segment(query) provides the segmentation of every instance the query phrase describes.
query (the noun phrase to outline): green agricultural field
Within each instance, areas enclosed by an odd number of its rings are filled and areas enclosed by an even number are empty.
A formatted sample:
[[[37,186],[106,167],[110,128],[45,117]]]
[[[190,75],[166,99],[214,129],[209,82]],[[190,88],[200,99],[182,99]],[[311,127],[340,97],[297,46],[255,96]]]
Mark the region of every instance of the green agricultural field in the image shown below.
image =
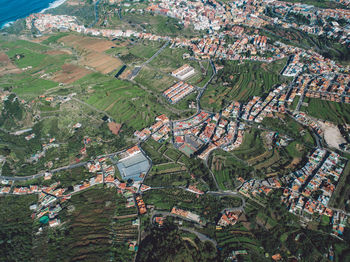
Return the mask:
[[[160,42],[145,40],[138,40],[134,41],[124,40],[116,40],[113,42],[117,45],[105,52],[109,54],[118,56],[124,63],[129,64],[140,64],[144,62],[153,56],[164,43],[165,42],[159,41]]]
[[[152,69],[148,67],[143,67],[135,79],[136,82],[143,86],[160,94],[161,93],[177,82],[177,80],[171,76],[162,72],[161,71]]]
[[[0,36],[0,46],[3,48],[13,49],[16,48],[25,48],[25,49],[40,53],[40,52],[44,52],[50,50],[51,48],[45,45],[28,41],[24,40],[15,39],[13,40],[10,38],[3,39],[5,38]]]
[[[181,152],[171,148],[168,148],[164,153],[167,157],[171,158],[173,161],[177,161],[182,154]]]
[[[48,45],[57,43],[59,39],[65,36],[69,35],[69,33],[65,33],[67,32],[63,33],[58,33],[54,35],[50,36],[50,37],[43,41],[42,40],[42,44]]]
[[[186,63],[190,63],[190,61],[184,60],[183,59],[183,54],[188,53],[188,50],[187,50],[183,48],[173,48],[167,47],[153,60],[151,61],[150,65],[153,67],[158,68],[164,72],[166,73],[170,73],[181,66]]]
[[[198,35],[198,32],[193,30],[192,26],[186,28],[182,25],[178,23],[178,20],[165,16],[158,15],[146,13],[143,14],[127,12],[122,12],[122,19],[121,21],[117,15],[110,20],[110,24],[115,27],[123,29],[132,29],[138,31],[146,31],[154,34],[166,36],[172,36],[193,37],[194,35]],[[139,6],[135,8],[140,8]]]
[[[31,66],[34,68],[39,67],[42,62],[46,57],[46,55],[32,51],[28,49],[21,47],[19,48],[9,49],[11,50],[7,52],[8,57],[13,60],[16,65],[21,68]],[[19,55],[24,56],[21,58],[17,58],[14,56]]]
[[[158,148],[153,146],[151,142],[155,142],[150,139],[144,143],[141,144],[142,149],[146,152],[147,155],[151,158],[154,165],[160,164],[163,163],[168,163],[169,161],[170,160],[165,157],[164,157],[162,153],[159,152]]]
[[[173,172],[177,172],[184,169],[183,168],[181,165],[174,163],[164,163],[166,164],[157,165],[153,165],[151,171],[152,174],[160,174]]]
[[[265,152],[264,144],[263,143],[260,136],[260,131],[256,129],[250,129],[252,130],[245,131],[245,132],[242,144],[236,150],[232,151],[236,156],[242,159],[246,160],[257,156],[260,155]]]
[[[333,9],[338,8],[345,8],[345,6],[340,3],[332,1],[326,0],[306,0],[303,3],[308,5],[312,5],[316,7],[328,9],[329,8]],[[296,0],[287,0],[286,2],[296,3],[300,3]]]
[[[128,82],[109,78],[105,78],[105,81],[97,83],[93,88],[94,92],[85,96],[84,101],[89,104],[98,109],[106,112],[112,116],[117,122],[125,124],[135,130],[139,130],[151,125],[155,122],[155,117],[161,114],[169,112],[160,105],[155,98],[137,86],[135,86]]]
[[[14,83],[15,89],[14,87],[13,92],[17,94],[19,97],[24,98],[29,100],[42,94],[47,90],[52,88],[58,86],[58,83],[48,80],[30,77],[26,77],[20,80],[19,80]]]
[[[208,87],[200,101],[204,108],[218,111],[224,106],[233,101],[237,101],[246,102],[254,96],[261,96],[268,93],[276,84],[282,84],[291,80],[280,75],[280,72],[286,64],[286,60],[284,59],[269,64],[257,62],[250,62],[248,61],[240,64],[236,61],[229,61],[223,62],[225,68],[219,71],[218,70],[218,75]]]
[[[136,225],[132,225],[132,221],[138,219],[136,206],[127,208],[126,205],[126,199],[120,195],[116,195],[116,209],[115,216],[112,228],[112,250],[111,259],[113,258],[120,261],[128,261],[132,260],[134,256],[134,252],[129,251],[128,241],[136,241],[138,236],[138,229]]]
[[[210,157],[209,164],[210,162],[210,167],[215,176],[219,186],[223,190],[233,190],[241,183],[237,179],[238,177],[242,177],[245,179],[251,178],[252,174],[252,168],[247,165],[241,161],[237,160],[231,153],[220,150],[221,151],[215,151]]]
[[[251,233],[245,229],[243,230],[241,229],[235,230],[235,228],[231,231],[226,229],[222,231],[218,231],[214,234],[223,257],[229,255],[232,250],[246,250],[248,254],[239,256],[245,261],[256,261],[258,258],[258,261],[265,261],[265,259],[263,251],[260,247],[261,245],[257,239],[251,235]]]
[[[163,186],[187,186],[189,183],[191,179],[190,175],[186,172],[182,172],[180,173],[160,174],[149,174],[144,182],[146,185],[154,187]]]
[[[30,66],[33,68],[27,70],[32,73],[36,73],[40,71],[45,71],[45,73],[52,73],[60,70],[62,65],[68,61],[72,60],[72,56],[68,54],[49,55],[49,54],[44,52],[47,51],[46,46],[42,45],[31,47],[32,42],[21,41],[19,46],[8,47],[10,48],[6,53],[11,60],[16,65],[20,68],[25,68]],[[26,47],[28,42],[30,43],[28,47]],[[18,55],[21,57],[16,57]],[[1,47],[4,48],[4,46]]]
[[[332,196],[329,203],[329,206],[342,209],[349,213],[350,209],[350,199],[349,195],[350,191],[350,161],[348,161],[345,167],[341,177],[339,181],[335,191]]]
[[[289,166],[293,158],[288,153],[283,147],[278,147],[280,148],[273,148],[272,150],[268,151],[257,157],[248,161],[249,162],[253,165],[256,171],[263,176],[267,174],[282,174],[285,172],[289,172],[284,168],[288,166]]]
[[[208,60],[204,62],[201,62],[202,66],[200,69],[196,69],[198,70],[196,75],[195,75],[188,80],[189,83],[195,86],[202,87],[209,81],[212,76],[213,72],[213,70]]]
[[[292,110],[296,110],[295,109],[300,99],[300,96],[296,96],[290,106],[291,111]]]
[[[301,107],[301,111],[305,111],[307,113],[311,116],[324,120],[327,120],[339,124],[345,123],[350,124],[350,104],[332,102],[330,101],[324,101],[319,99],[307,98],[303,101],[309,104],[307,107]]]
[[[291,142],[286,148],[287,151],[290,156],[294,158],[301,158],[303,155],[303,151],[305,150],[299,150],[305,148],[299,143],[295,141]]]

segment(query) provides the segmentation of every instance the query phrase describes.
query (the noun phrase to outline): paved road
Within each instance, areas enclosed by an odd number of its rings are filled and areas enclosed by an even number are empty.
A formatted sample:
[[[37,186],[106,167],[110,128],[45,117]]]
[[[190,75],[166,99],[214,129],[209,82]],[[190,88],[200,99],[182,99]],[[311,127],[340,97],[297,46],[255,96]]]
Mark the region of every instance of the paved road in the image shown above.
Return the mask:
[[[149,63],[155,58],[169,45],[170,41],[171,40],[169,40],[150,58],[140,66],[135,67],[132,71],[128,77],[129,80],[133,80],[138,74],[142,69],[143,67]]]
[[[45,175],[46,171],[42,171],[38,173],[30,176],[15,176],[11,177],[5,176],[0,176],[0,179],[12,181],[24,181],[34,179],[41,177],[42,177]],[[69,165],[57,168],[52,170],[49,170],[46,172],[55,173],[66,170],[84,166],[85,165],[90,161],[84,161],[86,162],[81,162],[74,164]],[[97,159],[103,157],[112,157],[125,151],[127,149],[105,155],[98,156],[94,159]]]
[[[71,99],[82,104],[93,110],[105,115],[111,119],[113,119],[107,112],[100,110],[93,106],[85,102],[74,97]]]
[[[16,176],[12,177],[4,176],[0,176],[0,180],[1,179],[12,181],[24,181],[34,179],[41,177],[45,175],[45,171],[43,171],[34,175],[28,176],[22,176],[24,177]],[[66,170],[83,166],[88,163],[86,162],[81,162],[79,163],[66,166],[65,166],[55,169],[48,171],[51,173],[55,173]]]
[[[202,88],[198,88],[199,91],[197,97],[196,96],[197,109],[197,113],[199,113],[201,109],[200,105],[200,101],[201,97],[209,84],[216,75],[217,73],[215,65],[212,61],[213,60],[209,60],[212,68],[213,73],[211,77],[207,82]]]
[[[202,241],[208,241],[212,243],[215,247],[217,246],[217,242],[216,241],[201,233],[193,229],[184,227],[179,227],[180,230],[186,231],[197,235],[198,238]],[[173,216],[178,218],[178,216],[174,215],[169,212],[163,211],[153,211],[150,218],[150,224],[153,224],[153,219],[155,216],[159,216],[159,215],[164,217],[167,216]],[[182,218],[185,220],[188,220],[184,218]]]
[[[321,136],[312,128],[310,128],[312,132],[313,137],[314,137],[318,148],[322,148],[326,146],[323,145],[323,140]],[[306,127],[308,128],[310,127],[298,121],[291,112],[287,111],[287,112],[291,118],[292,118],[297,122]]]
[[[246,202],[244,197],[237,192],[235,191],[209,191],[205,193],[208,194],[209,194],[221,196],[234,196],[240,198],[242,201],[242,203],[240,207],[228,208],[225,209],[227,210],[242,210],[243,212],[245,205],[246,207]]]
[[[181,227],[178,229],[185,231],[195,234],[202,242],[208,241],[212,243],[215,247],[217,246],[217,242],[213,239],[212,239],[205,235],[190,228],[182,227]]]

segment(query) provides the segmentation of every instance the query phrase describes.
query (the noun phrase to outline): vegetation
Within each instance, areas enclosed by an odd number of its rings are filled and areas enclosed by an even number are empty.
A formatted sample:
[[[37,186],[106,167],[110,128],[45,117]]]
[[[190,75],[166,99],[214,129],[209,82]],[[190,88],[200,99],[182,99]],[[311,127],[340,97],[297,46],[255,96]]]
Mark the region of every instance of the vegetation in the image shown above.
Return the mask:
[[[345,209],[346,212],[350,212],[350,203],[349,199],[350,199],[349,195],[350,191],[350,161],[348,161],[343,172],[339,182],[338,183],[337,187],[330,200],[329,205],[336,208]]]
[[[100,80],[94,81],[95,83],[92,94],[87,93],[84,100],[89,104],[98,109],[104,111],[112,116],[117,122],[122,123],[135,130],[143,129],[145,127],[149,126],[154,123],[155,117],[163,113],[169,113],[167,110],[161,107],[154,96],[151,95],[137,86],[134,86],[128,82],[101,76],[96,78]],[[90,82],[93,76],[88,76],[88,82]],[[83,79],[78,81],[84,81]]]
[[[129,12],[122,12],[122,20],[117,16],[115,16],[109,21],[113,27],[114,26],[125,29],[132,29],[138,31],[146,31],[154,34],[166,36],[173,36],[193,37],[194,35],[198,35],[198,32],[194,31],[192,26],[186,28],[182,25],[178,23],[176,19],[165,16],[157,15],[148,13],[140,14]]]
[[[18,98],[17,98],[15,94],[12,94],[8,96],[7,100],[4,101],[4,103],[0,118],[0,126],[4,126],[8,129],[16,125],[17,122],[22,120],[23,116],[24,118],[25,111],[23,107],[20,103]]]
[[[307,98],[303,101],[309,104],[307,107],[303,106],[302,105],[301,110],[306,112],[311,116],[321,119],[330,121],[339,124],[346,123],[350,123],[350,105],[343,103],[339,103],[317,99]]]
[[[307,0],[302,3],[309,5],[312,5],[316,7],[323,8],[344,8],[344,6],[340,3],[334,2],[336,1],[324,0]],[[300,3],[296,0],[289,0],[285,2],[289,2],[294,3]]]
[[[98,188],[94,188],[73,196],[67,204],[68,205],[60,214],[63,225],[57,230],[50,230],[47,227],[42,235],[37,236],[35,240],[37,244],[35,249],[33,250],[35,257],[40,258],[46,257],[46,261],[68,261],[80,259],[85,259],[97,261],[102,260],[106,261],[110,258],[111,252],[111,239],[110,235],[112,231],[111,224],[116,206],[116,194],[115,189]]]
[[[309,147],[313,147],[314,143],[314,141],[310,131],[309,131],[304,127],[289,116],[287,115],[278,115],[278,117],[274,118],[264,118],[263,122],[262,123],[265,127],[269,128],[277,132],[282,135],[286,135],[291,138],[295,140],[302,142],[305,146]]]
[[[71,5],[67,3],[65,3],[53,9],[51,9],[47,10],[47,13],[50,13],[54,15],[68,15],[77,17],[80,23],[81,22],[82,23],[87,27],[92,24],[95,19],[95,14],[94,5],[93,1],[88,0],[90,1],[84,1],[83,4],[75,5]]]
[[[217,256],[215,247],[211,243],[207,242],[203,243],[198,239],[191,241],[186,238],[182,237],[181,231],[175,226],[169,223],[165,223],[165,226],[161,228],[152,228],[149,235],[142,241],[137,257],[136,261],[146,261],[144,262],[158,261],[162,262],[169,261],[189,261],[217,261]]]
[[[221,190],[233,190],[241,183],[237,180],[240,176],[245,179],[251,179],[253,169],[243,162],[238,160],[230,153],[222,151],[215,151],[210,157],[209,161],[211,169],[215,175],[217,182]]]
[[[151,190],[144,193],[143,198],[146,204],[150,205],[154,205],[158,209],[170,211],[172,207],[176,206],[183,209],[191,211],[199,215],[204,218],[208,221],[216,221],[219,213],[226,208],[230,208],[239,207],[241,203],[240,199],[236,197],[225,197],[223,201],[220,200],[222,199],[218,196],[208,194],[200,195],[199,196],[193,193],[186,191],[182,189],[170,189]]]
[[[205,108],[217,111],[221,109],[232,101],[237,101],[246,102],[254,96],[262,96],[267,93],[277,84],[290,81],[280,75],[280,72],[286,64],[286,60],[283,59],[269,64],[257,62],[249,62],[239,63],[236,61],[222,61],[224,69],[220,70],[205,92],[201,100],[201,105]]]
[[[280,41],[286,44],[301,47],[305,49],[312,49],[327,58],[337,60],[345,64],[349,63],[350,57],[350,53],[348,48],[340,43],[336,40],[329,39],[324,36],[319,36],[311,34],[308,34],[299,30],[291,28],[287,29],[279,26],[271,25],[267,25],[260,33],[267,36],[273,41]]]
[[[0,199],[0,261],[4,262],[9,261],[30,261],[32,258],[32,236],[33,222],[31,218],[31,213],[29,206],[37,201],[37,195],[28,195],[26,196],[1,196]]]
[[[241,159],[246,160],[259,155],[263,153],[265,151],[263,142],[260,136],[260,131],[257,129],[252,129],[245,132],[242,144],[235,150],[233,152],[237,157]]]

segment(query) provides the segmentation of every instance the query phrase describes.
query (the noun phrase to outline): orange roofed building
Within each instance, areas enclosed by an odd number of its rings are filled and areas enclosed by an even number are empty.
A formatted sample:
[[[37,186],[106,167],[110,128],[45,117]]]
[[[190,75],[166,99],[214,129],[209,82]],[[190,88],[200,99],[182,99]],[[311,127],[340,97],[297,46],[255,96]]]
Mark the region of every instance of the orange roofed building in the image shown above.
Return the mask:
[[[139,194],[136,198],[136,200],[139,212],[141,215],[147,213],[147,210],[144,202],[140,195]]]

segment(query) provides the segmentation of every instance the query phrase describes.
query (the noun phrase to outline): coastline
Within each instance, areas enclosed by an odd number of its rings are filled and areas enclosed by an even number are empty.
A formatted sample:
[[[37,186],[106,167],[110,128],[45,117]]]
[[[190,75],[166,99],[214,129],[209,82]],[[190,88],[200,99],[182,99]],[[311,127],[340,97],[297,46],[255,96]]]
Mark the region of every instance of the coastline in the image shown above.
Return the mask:
[[[57,0],[49,4],[49,7],[46,8],[41,11],[40,12],[40,13],[44,13],[46,11],[50,9],[53,9],[58,7],[67,1],[68,0]]]
[[[67,1],[68,0],[56,0],[50,3],[49,3],[48,7],[47,7],[43,9],[39,12],[33,12],[26,15],[22,17],[18,17],[17,19],[9,21],[6,21],[1,27],[0,25],[0,30],[4,29],[5,28],[9,27],[15,22],[20,19],[21,19],[25,18],[34,13],[43,13],[47,11],[48,10],[53,9],[58,7]]]

